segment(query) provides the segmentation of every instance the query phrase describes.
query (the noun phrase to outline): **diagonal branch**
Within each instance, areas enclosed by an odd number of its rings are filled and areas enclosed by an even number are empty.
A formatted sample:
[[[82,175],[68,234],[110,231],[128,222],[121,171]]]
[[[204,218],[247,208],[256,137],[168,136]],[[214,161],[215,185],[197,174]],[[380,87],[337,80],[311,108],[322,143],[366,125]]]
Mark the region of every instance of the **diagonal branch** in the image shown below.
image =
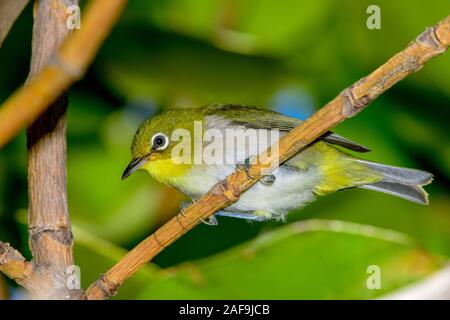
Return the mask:
[[[27,86],[18,90],[4,102],[0,110],[0,147],[4,146],[19,130],[33,121],[65,90],[72,84],[83,76],[88,65],[93,59],[101,44],[108,34],[126,4],[127,0],[96,0],[89,3],[83,16],[81,29],[74,32],[63,44],[56,54],[51,57],[50,62],[37,76],[27,83]]]
[[[239,169],[214,187],[194,204],[184,210],[139,244],[105,274],[88,288],[85,296],[89,299],[105,299],[115,294],[119,286],[165,248],[198,224],[201,219],[205,219],[227,206],[238,200],[240,195],[256,183],[261,176],[261,172],[273,169],[272,163],[282,163],[298,152],[321,135],[348,118],[354,116],[368,105],[372,101],[396,83],[412,73],[420,69],[430,59],[446,51],[450,43],[450,16],[431,28],[429,28],[404,49],[366,77],[360,80],[343,91],[334,99],[303,123],[281,138],[278,145],[280,153],[263,152],[258,158],[258,163],[251,166],[247,174],[244,169]]]

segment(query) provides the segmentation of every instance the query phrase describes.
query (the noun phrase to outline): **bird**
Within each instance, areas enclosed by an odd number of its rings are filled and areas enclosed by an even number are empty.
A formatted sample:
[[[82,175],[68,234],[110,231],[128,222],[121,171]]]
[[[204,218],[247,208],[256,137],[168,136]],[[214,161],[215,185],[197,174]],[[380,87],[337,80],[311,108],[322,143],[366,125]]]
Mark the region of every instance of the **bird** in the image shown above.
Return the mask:
[[[303,121],[271,110],[253,106],[234,104],[212,104],[203,107],[170,109],[145,121],[138,127],[131,144],[132,159],[123,173],[122,179],[126,178],[138,169],[146,171],[157,180],[179,190],[194,202],[219,182],[235,171],[238,166],[248,167],[250,160],[262,151],[255,147],[257,136],[248,135],[234,146],[227,144],[230,136],[235,139],[252,130],[266,136],[276,132],[280,138]],[[270,174],[263,177],[234,203],[210,217],[206,224],[218,225],[217,216],[240,218],[250,221],[285,220],[289,212],[304,207],[318,198],[338,191],[359,188],[372,190],[392,195],[420,204],[428,204],[428,195],[422,187],[432,181],[433,175],[426,171],[389,165],[365,160],[352,154],[349,150],[358,153],[370,152],[369,148],[329,131],[324,134],[282,164]],[[203,154],[214,144],[213,156],[227,158],[223,161],[211,161]],[[198,157],[193,149],[201,150],[203,157]],[[246,149],[243,152],[236,152],[236,148]],[[184,139],[184,149],[179,146]]]

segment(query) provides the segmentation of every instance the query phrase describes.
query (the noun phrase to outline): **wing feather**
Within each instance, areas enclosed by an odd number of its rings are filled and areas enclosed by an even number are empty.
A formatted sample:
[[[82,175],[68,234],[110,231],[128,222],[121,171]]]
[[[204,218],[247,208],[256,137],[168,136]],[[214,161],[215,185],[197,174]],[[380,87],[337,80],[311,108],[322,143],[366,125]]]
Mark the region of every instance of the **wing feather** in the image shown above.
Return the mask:
[[[214,104],[206,107],[207,110],[206,115],[214,116],[218,116],[225,119],[232,124],[243,126],[247,128],[270,130],[276,128],[282,131],[290,131],[295,127],[302,123],[302,121],[298,119],[280,114],[280,113],[273,111],[252,106],[229,104]],[[346,148],[353,151],[362,153],[370,151],[370,149],[362,145],[329,131],[319,138],[323,141]]]

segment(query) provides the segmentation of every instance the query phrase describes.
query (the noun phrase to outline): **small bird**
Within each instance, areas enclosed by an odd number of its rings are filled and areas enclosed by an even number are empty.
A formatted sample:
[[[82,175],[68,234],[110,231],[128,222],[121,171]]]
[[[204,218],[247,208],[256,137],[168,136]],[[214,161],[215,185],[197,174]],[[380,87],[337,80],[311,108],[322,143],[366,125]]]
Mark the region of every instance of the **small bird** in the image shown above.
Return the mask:
[[[216,214],[217,215],[260,221],[273,219],[284,220],[289,211],[303,207],[320,196],[356,187],[391,194],[419,204],[428,204],[428,195],[422,187],[432,181],[432,174],[419,170],[392,166],[363,160],[348,153],[344,149],[362,153],[371,150],[332,132],[328,132],[285,162],[270,175],[265,176],[246,192],[242,194],[238,201]],[[200,123],[204,133],[210,130],[224,134],[223,142],[229,132],[252,129],[268,133],[272,130],[278,130],[281,137],[303,121],[276,112],[251,106],[228,104],[214,104],[198,108],[182,108],[169,110],[143,122],[139,127],[134,137],[131,148],[132,159],[122,175],[122,180],[138,169],[143,169],[156,179],[179,190],[194,201],[206,193],[217,183],[233,172],[238,165],[249,165],[249,159],[262,151],[251,147],[256,141],[244,141],[246,152],[221,163],[213,163],[189,161],[180,162],[180,153],[175,152],[181,138],[172,134],[181,129],[195,137],[187,144],[195,149],[194,145],[198,143],[205,148],[212,142],[194,132],[196,123]],[[223,151],[226,156],[235,149],[224,147]],[[217,220],[213,215],[207,224],[217,224]],[[186,158],[193,160],[192,154]]]

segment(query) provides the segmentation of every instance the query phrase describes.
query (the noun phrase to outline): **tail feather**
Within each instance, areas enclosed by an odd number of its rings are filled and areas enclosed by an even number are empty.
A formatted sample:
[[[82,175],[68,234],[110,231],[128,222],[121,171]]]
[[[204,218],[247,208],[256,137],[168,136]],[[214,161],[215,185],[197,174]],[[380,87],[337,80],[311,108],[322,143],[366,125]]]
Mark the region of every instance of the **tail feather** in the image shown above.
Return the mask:
[[[366,165],[374,171],[383,175],[385,181],[394,182],[402,184],[413,185],[425,185],[430,183],[432,179],[433,175],[428,172],[415,169],[392,166],[358,159],[355,161],[362,163]]]
[[[423,204],[428,204],[428,195],[422,186],[428,184],[432,181],[433,175],[428,172],[414,169],[397,167],[357,159],[356,161],[364,164],[377,173],[382,175],[383,179],[377,182],[366,184],[359,186],[361,188],[377,191],[397,196],[416,203]]]
[[[392,182],[381,180],[381,181],[370,184],[360,186],[360,188],[378,191],[384,193],[396,196],[416,203],[423,204],[428,204],[428,195],[422,187],[418,185],[409,185]]]

